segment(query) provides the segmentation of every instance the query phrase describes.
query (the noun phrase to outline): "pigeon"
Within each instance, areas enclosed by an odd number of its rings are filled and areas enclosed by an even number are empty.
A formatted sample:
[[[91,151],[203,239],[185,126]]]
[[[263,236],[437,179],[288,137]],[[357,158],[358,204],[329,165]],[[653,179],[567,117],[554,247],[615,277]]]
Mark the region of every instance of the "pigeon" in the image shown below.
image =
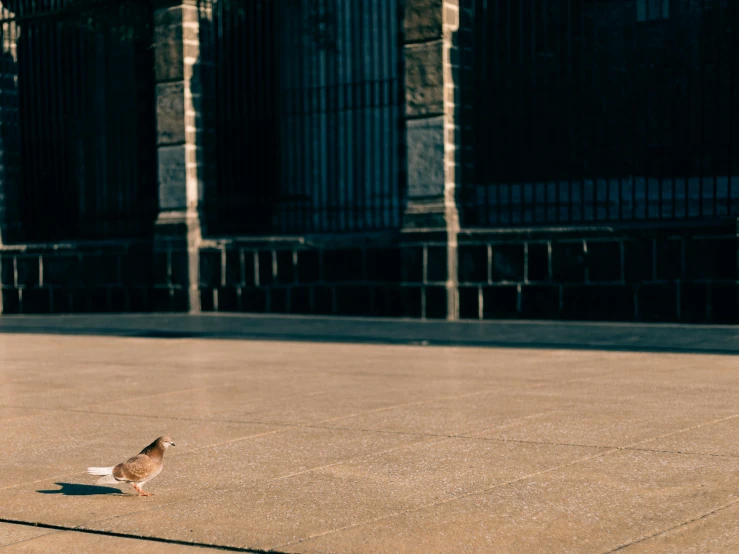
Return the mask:
[[[151,496],[152,493],[143,491],[141,487],[146,483],[157,476],[163,470],[163,456],[166,449],[171,446],[175,446],[170,437],[164,436],[158,438],[144,449],[137,455],[115,466],[109,467],[87,467],[87,473],[93,476],[101,476],[94,484],[115,484],[123,482],[131,483],[140,496]]]

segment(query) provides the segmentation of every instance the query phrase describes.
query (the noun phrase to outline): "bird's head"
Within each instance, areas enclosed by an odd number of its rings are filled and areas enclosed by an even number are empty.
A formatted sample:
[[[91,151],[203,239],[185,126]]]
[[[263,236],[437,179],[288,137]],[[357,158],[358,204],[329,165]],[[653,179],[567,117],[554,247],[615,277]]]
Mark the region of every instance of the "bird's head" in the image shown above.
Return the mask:
[[[175,444],[169,436],[162,436],[157,439],[157,443],[158,443],[165,449],[169,448],[171,446],[175,446]]]

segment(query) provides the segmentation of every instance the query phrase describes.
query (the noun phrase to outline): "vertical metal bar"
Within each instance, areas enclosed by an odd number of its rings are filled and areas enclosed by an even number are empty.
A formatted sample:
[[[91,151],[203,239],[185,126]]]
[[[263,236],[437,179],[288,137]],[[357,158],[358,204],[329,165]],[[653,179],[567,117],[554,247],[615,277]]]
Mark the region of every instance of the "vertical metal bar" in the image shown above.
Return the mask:
[[[380,2],[382,8],[378,15],[379,38],[380,50],[378,56],[381,64],[380,69],[380,74],[382,81],[380,95],[381,114],[380,121],[380,130],[379,167],[380,167],[378,192],[379,196],[378,203],[378,208],[381,214],[379,219],[381,228],[391,228],[389,209],[389,189],[391,178],[388,168],[388,154],[387,150],[391,143],[388,138],[389,86],[393,66],[388,56],[388,51],[391,46],[387,38],[394,35],[390,32],[390,13],[391,1]]]
[[[572,133],[572,100],[570,92],[572,81],[572,11],[571,0],[567,0],[566,9],[567,16],[566,29],[567,53],[567,78],[565,90],[567,95],[567,110],[569,126],[568,127],[568,157],[563,159],[569,161],[572,143],[571,137]],[[567,163],[565,169],[567,173],[568,183],[568,218],[569,222],[574,222],[573,211],[573,189],[571,169],[569,163]]]
[[[705,105],[706,99],[705,81],[706,77],[706,53],[704,48],[706,37],[705,12],[705,0],[700,0],[701,17],[700,22],[701,34],[702,42],[700,46],[701,70],[700,131],[699,166],[699,217],[704,218],[704,188],[703,184],[704,168],[705,138],[705,115],[706,109]]]
[[[716,50],[716,59],[715,63],[716,71],[714,112],[715,110],[715,127],[713,135],[712,146],[717,155],[711,156],[713,175],[713,210],[711,216],[718,216],[718,173],[720,165],[720,159],[718,155],[721,123],[721,93],[722,58],[721,56],[722,48],[719,46]],[[719,45],[723,44],[725,23],[716,24],[711,31],[711,36],[719,35],[721,39]],[[724,21],[720,4],[717,8],[722,22]]]
[[[729,102],[728,114],[729,130],[727,153],[728,166],[727,171],[727,215],[734,215],[733,204],[733,182],[735,177],[734,166],[735,156],[733,155],[734,147],[734,131],[733,133],[735,119],[734,114],[734,95],[735,75],[737,70],[736,61],[736,36],[739,31],[737,27],[737,8],[736,3],[729,3],[731,32],[731,37],[729,50],[731,54],[730,59]]]

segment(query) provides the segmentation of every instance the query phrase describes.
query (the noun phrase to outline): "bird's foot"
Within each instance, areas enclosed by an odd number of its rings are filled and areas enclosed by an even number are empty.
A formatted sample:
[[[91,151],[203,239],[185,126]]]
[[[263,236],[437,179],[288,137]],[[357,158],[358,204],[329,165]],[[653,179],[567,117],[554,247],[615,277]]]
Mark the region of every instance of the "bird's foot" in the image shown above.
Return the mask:
[[[137,492],[139,497],[140,496],[144,496],[145,497],[152,496],[153,493],[147,492],[140,488],[141,487],[135,484],[133,482],[132,485]]]

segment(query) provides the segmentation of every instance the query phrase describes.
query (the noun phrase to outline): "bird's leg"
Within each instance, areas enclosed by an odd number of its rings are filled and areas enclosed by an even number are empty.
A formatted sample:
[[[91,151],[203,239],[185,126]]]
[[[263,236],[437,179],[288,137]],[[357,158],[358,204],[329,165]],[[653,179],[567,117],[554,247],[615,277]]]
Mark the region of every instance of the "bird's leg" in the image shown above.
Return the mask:
[[[152,493],[144,491],[141,487],[134,483],[131,483],[132,485],[138,493],[139,496],[143,496],[147,497],[152,495]]]

